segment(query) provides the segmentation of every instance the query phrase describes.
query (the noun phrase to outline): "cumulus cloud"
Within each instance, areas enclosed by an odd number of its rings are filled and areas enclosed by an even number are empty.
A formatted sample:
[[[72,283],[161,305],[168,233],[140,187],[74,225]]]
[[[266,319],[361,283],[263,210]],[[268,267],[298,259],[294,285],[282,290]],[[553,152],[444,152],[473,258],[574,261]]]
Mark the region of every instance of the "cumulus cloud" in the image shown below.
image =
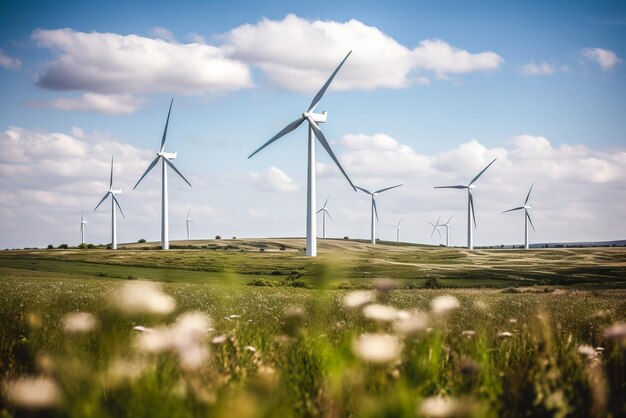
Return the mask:
[[[145,99],[128,94],[110,94],[86,93],[78,97],[63,97],[47,101],[31,102],[30,105],[34,107],[45,108],[51,108],[63,110],[78,111],[92,111],[104,114],[111,115],[127,114],[132,113],[144,105]]]
[[[173,33],[169,30],[165,28],[161,27],[155,27],[151,29],[151,31],[156,37],[170,42],[174,42],[175,40]]]
[[[1,66],[7,69],[15,70],[20,68],[21,66],[21,61],[17,58],[11,57],[5,54],[1,48],[0,50],[0,66]]]
[[[264,191],[281,192],[293,192],[298,190],[297,184],[285,173],[276,167],[272,166],[269,169],[263,172],[250,172],[250,176],[255,186]]]
[[[41,47],[51,49],[59,55],[56,59],[46,64],[38,75],[36,84],[47,89],[61,91],[84,91],[86,96],[51,102],[47,105],[74,111],[84,104],[94,110],[111,114],[128,113],[141,106],[141,95],[157,92],[174,92],[187,95],[207,94],[250,87],[252,86],[251,74],[247,65],[227,57],[222,49],[210,45],[194,43],[184,44],[132,35],[122,35],[111,33],[92,33],[78,32],[70,29],[50,30],[40,30],[33,31],[32,38]]]
[[[598,64],[602,70],[607,71],[612,69],[618,64],[623,61],[617,57],[616,53],[608,49],[598,48],[586,48],[581,51],[582,56],[587,59]]]
[[[225,47],[235,58],[252,63],[262,70],[272,84],[284,89],[308,92],[318,89],[328,77],[330,72],[349,51],[354,51],[339,76],[331,87],[339,90],[387,88],[403,88],[416,83],[428,84],[429,80],[423,73],[445,78],[449,75],[497,69],[504,61],[497,53],[489,51],[475,54],[452,46],[442,40],[424,40],[414,49],[404,46],[374,26],[369,26],[355,19],[345,22],[309,20],[291,14],[278,21],[265,19],[255,24],[244,24],[223,35]]]
[[[521,73],[525,75],[531,75],[529,76],[538,75],[550,75],[556,73],[556,68],[552,65],[545,61],[539,63],[531,62],[521,67]]]

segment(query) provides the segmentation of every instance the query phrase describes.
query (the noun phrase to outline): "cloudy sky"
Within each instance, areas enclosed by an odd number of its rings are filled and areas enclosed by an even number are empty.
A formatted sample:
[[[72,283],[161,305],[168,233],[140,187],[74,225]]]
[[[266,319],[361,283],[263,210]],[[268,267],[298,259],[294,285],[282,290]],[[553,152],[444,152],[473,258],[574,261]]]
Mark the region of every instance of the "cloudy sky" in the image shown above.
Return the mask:
[[[394,239],[392,224],[402,219],[401,240],[437,244],[426,221],[452,216],[451,244],[466,243],[466,197],[463,191],[432,189],[437,185],[466,183],[494,158],[498,160],[479,180],[475,195],[477,245],[522,243],[523,214],[500,212],[521,205],[533,181],[533,242],[625,239],[626,235],[626,9],[625,2],[402,1],[390,3],[369,1],[319,2],[276,1],[178,2],[168,5],[150,1],[117,2],[3,1],[0,7],[0,248],[78,244],[81,209],[86,213],[88,242],[109,243],[110,213],[108,205],[91,212],[107,189],[111,157],[116,158],[114,186],[123,190],[119,200],[126,215],[118,224],[120,242],[160,239],[160,177],[157,169],[132,191],[159,146],[170,99],[175,98],[165,150],[179,152],[175,164],[194,186],[190,189],[181,179],[170,176],[170,238],[185,237],[185,214],[191,210],[192,238],[227,237],[303,236],[305,232],[306,130],[303,126],[249,160],[247,156],[305,110],[314,95],[348,51],[353,51],[317,109],[328,111],[328,123],[321,126],[353,183],[372,190],[405,183],[379,197],[379,238]],[[328,236],[369,237],[369,196],[353,191],[322,148],[318,147],[318,207],[330,195]]]

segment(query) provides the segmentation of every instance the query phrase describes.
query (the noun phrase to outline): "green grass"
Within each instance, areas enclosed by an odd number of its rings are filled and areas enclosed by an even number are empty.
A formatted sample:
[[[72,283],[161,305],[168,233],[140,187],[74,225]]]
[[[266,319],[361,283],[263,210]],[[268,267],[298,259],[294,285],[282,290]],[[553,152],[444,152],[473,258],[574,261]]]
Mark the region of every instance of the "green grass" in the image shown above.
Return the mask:
[[[20,376],[47,376],[61,391],[62,403],[48,410],[24,411],[5,395],[0,395],[0,418],[37,415],[81,417],[181,417],[420,416],[428,398],[445,396],[457,404],[456,416],[620,417],[626,415],[626,346],[602,336],[609,325],[626,322],[626,292],[621,286],[624,280],[624,249],[509,251],[466,251],[412,246],[381,246],[374,249],[364,243],[345,242],[321,243],[322,257],[316,260],[303,258],[296,241],[237,242],[244,251],[205,250],[145,251],[128,249],[115,252],[100,250],[28,251],[0,252],[0,379],[10,383]],[[148,353],[138,348],[136,326],[162,327],[190,310],[202,312],[210,317],[212,330],[201,344],[210,350],[205,363],[191,369],[185,368],[174,352]],[[431,328],[412,336],[401,336],[391,324],[371,321],[359,309],[346,308],[341,299],[350,292],[337,286],[372,288],[376,278],[390,278],[396,289],[375,291],[376,302],[402,310],[424,312]],[[120,301],[118,290],[141,282],[138,278],[160,282],[163,292],[176,300],[176,310],[163,316],[121,313],[113,307]],[[382,333],[400,338],[403,344],[397,360],[378,365],[362,360],[352,346],[363,333]],[[63,316],[77,311],[94,313],[99,322],[98,330],[81,336],[62,332]],[[444,317],[431,312],[431,302],[440,295],[454,295],[461,307]],[[578,352],[579,345],[602,346],[605,354],[586,361]],[[453,288],[429,290],[421,288],[427,277]],[[294,280],[306,280],[311,289],[288,287]],[[252,280],[267,280],[276,286],[246,286]],[[126,378],[119,378],[118,362],[125,361]],[[512,332],[512,338],[498,338],[500,331]],[[462,336],[467,329],[476,332],[472,339]],[[258,252],[258,245],[267,245],[268,251]],[[296,249],[279,250],[281,244]]]

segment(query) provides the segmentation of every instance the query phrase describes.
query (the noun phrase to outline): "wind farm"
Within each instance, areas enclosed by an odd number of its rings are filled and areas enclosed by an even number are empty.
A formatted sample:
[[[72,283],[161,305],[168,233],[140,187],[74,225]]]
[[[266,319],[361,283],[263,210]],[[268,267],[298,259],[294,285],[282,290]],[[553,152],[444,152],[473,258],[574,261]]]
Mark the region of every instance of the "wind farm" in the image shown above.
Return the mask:
[[[418,2],[315,2],[133,2],[118,4],[61,0],[34,5],[24,2],[0,6],[0,80],[4,93],[0,98],[0,323],[0,417],[137,418],[205,417],[226,418],[309,417],[490,418],[503,417],[614,418],[626,416],[626,216],[626,127],[622,113],[626,78],[625,9],[615,2],[517,2],[509,4]]]

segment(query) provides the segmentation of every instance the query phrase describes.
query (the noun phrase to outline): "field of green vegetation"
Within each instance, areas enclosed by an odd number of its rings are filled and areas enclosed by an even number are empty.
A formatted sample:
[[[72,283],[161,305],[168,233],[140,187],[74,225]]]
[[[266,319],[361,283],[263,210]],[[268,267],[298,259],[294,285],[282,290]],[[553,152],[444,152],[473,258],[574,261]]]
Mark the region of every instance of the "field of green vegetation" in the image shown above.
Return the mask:
[[[334,240],[322,241],[318,259],[303,257],[303,240],[278,240],[229,240],[179,243],[184,248],[161,253],[148,244],[129,245],[120,250],[29,250],[0,252],[0,417],[40,416],[99,417],[344,417],[530,417],[626,417],[626,248],[472,251],[408,245],[370,245],[361,242]]]

